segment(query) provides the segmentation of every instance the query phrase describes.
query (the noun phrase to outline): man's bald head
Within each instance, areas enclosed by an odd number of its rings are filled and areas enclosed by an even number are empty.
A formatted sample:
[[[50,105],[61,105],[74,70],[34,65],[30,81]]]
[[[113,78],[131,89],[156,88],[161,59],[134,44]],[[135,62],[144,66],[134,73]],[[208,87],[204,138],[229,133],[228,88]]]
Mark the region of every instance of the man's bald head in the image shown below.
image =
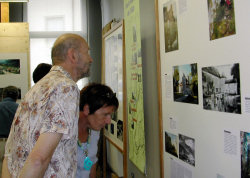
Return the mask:
[[[66,57],[67,57],[67,53],[69,49],[73,49],[79,52],[80,48],[80,47],[84,46],[84,47],[88,48],[87,42],[86,42],[84,38],[76,34],[66,33],[68,34],[64,34],[58,37],[57,39],[54,43],[51,54],[52,62],[54,65],[59,64],[65,61]]]

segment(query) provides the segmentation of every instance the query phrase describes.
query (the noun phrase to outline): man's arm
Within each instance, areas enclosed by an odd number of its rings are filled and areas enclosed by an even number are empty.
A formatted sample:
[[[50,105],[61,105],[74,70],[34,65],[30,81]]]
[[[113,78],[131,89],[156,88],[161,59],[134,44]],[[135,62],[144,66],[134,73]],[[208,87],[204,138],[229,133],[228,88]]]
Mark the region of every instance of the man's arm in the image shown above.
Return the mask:
[[[2,173],[1,177],[4,178],[11,178],[11,175],[8,169],[7,159],[9,158],[5,157],[4,158],[2,166]]]
[[[38,178],[43,177],[46,171],[53,154],[58,144],[62,137],[62,134],[58,133],[44,133],[39,136],[39,137],[34,147],[25,162],[24,166],[21,171],[20,176],[20,178],[29,178],[34,177]]]

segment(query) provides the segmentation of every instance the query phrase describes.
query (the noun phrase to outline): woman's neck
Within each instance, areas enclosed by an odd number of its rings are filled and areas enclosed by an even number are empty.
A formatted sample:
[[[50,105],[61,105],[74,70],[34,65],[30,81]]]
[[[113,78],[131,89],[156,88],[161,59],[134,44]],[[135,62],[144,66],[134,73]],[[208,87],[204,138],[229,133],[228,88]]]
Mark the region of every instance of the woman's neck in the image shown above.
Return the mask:
[[[89,134],[89,129],[87,121],[87,118],[83,116],[81,112],[80,113],[80,114],[78,126],[78,138],[80,141],[80,142],[84,143],[82,142],[87,142],[87,141]]]

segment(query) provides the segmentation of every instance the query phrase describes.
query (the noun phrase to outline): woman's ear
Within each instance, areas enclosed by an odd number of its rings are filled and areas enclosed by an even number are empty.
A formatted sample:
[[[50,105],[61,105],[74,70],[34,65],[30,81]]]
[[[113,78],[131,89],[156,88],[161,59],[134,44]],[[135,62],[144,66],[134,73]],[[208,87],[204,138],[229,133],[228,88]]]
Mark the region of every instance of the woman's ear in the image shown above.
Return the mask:
[[[83,106],[83,111],[86,116],[89,115],[89,105],[87,104]]]

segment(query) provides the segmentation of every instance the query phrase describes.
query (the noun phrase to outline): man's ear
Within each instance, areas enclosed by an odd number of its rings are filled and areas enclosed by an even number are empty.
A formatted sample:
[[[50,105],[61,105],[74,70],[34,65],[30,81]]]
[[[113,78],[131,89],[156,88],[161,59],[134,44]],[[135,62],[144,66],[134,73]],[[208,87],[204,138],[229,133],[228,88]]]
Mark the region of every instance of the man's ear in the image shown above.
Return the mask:
[[[67,54],[69,59],[71,63],[76,63],[77,61],[77,56],[76,51],[72,48],[68,49],[68,50]]]
[[[89,105],[87,104],[83,106],[83,111],[86,116],[89,115]]]

